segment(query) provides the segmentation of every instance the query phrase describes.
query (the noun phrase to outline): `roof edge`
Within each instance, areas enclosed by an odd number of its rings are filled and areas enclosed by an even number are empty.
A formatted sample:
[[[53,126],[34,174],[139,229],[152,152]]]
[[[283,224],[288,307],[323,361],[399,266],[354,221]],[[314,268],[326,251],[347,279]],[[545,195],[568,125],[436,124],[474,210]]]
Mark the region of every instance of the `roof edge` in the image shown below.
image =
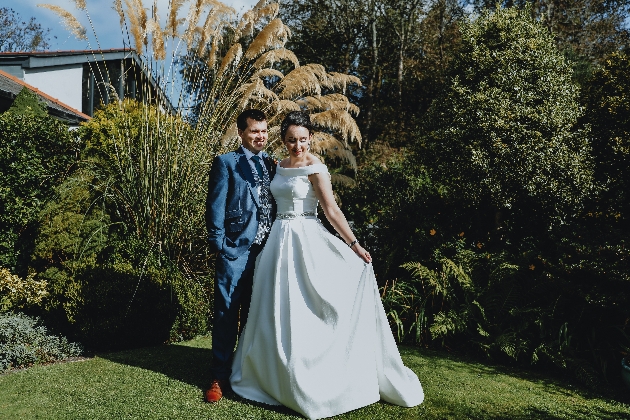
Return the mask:
[[[37,88],[26,83],[20,79],[10,74],[0,70],[0,75],[4,76],[30,90],[36,94],[68,110],[74,114],[83,118],[87,120],[91,120],[91,117],[75,109],[53,97],[45,93]]]

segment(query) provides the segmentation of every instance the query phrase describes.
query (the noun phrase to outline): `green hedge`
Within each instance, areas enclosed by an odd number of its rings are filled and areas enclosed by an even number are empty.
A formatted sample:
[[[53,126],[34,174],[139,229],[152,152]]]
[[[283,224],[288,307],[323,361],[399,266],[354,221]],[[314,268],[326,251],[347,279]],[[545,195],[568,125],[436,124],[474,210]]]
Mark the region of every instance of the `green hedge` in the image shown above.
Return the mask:
[[[77,141],[67,126],[48,116],[21,115],[10,112],[6,112],[0,115],[0,264],[25,277],[37,230],[39,212],[51,195],[53,186],[58,184],[76,160],[78,145]]]

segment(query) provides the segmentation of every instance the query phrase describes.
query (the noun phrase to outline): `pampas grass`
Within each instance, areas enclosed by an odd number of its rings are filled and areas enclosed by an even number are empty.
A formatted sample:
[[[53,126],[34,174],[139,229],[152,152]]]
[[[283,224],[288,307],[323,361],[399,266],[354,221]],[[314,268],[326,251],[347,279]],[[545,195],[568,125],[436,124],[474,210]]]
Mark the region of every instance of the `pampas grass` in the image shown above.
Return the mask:
[[[78,39],[83,40],[87,40],[86,30],[73,15],[64,9],[58,6],[49,4],[39,4],[38,7],[46,8],[54,12],[63,19],[62,21],[67,30],[68,30]]]
[[[204,218],[207,174],[215,155],[235,149],[239,143],[235,123],[236,117],[244,108],[253,107],[263,110],[268,117],[270,141],[268,150],[280,158],[285,150],[279,138],[279,125],[287,112],[303,109],[311,114],[315,127],[312,151],[324,160],[333,159],[345,162],[351,168],[356,168],[356,161],[349,147],[352,142],[361,145],[361,136],[353,117],[360,111],[343,94],[349,84],[361,84],[355,76],[327,73],[320,64],[301,65],[294,53],[284,47],[290,36],[289,28],[278,18],[278,3],[262,0],[238,20],[233,9],[215,0],[171,0],[164,22],[160,20],[156,2],[152,4],[150,15],[143,0],[113,0],[113,6],[121,19],[121,25],[141,59],[143,77],[136,81],[144,101],[136,104],[120,97],[106,109],[109,117],[117,121],[111,130],[113,148],[109,152],[108,175],[91,187],[103,192],[100,197],[123,218],[129,232],[169,257],[193,280],[208,273]],[[72,15],[55,6],[45,6],[64,17],[75,34],[86,35]],[[102,79],[115,83],[105,66]],[[348,183],[350,178],[335,175],[334,180]],[[83,2],[78,2],[79,9],[88,14]],[[135,123],[138,113],[142,113],[141,124]]]

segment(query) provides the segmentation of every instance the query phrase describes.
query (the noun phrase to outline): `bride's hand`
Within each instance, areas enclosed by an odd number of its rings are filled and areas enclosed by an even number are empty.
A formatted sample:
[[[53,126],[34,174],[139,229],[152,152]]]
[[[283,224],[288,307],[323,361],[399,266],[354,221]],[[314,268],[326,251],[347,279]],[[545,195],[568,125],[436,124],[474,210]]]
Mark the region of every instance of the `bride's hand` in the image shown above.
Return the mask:
[[[353,251],[362,259],[367,263],[371,263],[372,259],[368,251],[363,248],[359,243],[356,243],[356,244],[352,246]]]

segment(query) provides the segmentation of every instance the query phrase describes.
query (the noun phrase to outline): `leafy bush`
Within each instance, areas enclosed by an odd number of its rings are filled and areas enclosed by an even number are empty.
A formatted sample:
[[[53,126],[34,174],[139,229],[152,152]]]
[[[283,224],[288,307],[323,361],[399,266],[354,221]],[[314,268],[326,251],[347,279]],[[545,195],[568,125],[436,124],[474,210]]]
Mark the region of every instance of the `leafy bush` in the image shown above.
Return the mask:
[[[35,274],[31,273],[24,279],[10,273],[9,269],[0,268],[0,312],[4,312],[23,308],[26,306],[37,305],[41,303],[43,298],[48,294],[46,288],[48,284],[44,281],[39,281],[35,280]]]
[[[12,112],[5,112],[0,117],[0,265],[8,268],[21,276],[25,276],[36,235],[38,222],[38,215],[44,204],[51,196],[53,186],[60,182],[75,161],[78,147],[76,140],[65,125],[48,116],[19,115]]]
[[[105,108],[79,130],[86,145],[76,171],[55,189],[56,195],[40,213],[42,222],[32,264],[40,279],[48,281],[50,294],[45,303],[48,315],[60,327],[69,323],[68,332],[91,348],[108,349],[147,345],[188,338],[207,332],[210,307],[211,278],[207,274],[207,255],[202,220],[205,203],[204,185],[207,150],[188,144],[188,126],[179,119],[163,115],[156,109],[129,100]]]
[[[20,313],[1,313],[0,318],[0,373],[9,369],[26,367],[36,364],[48,363],[63,360],[70,357],[79,356],[82,352],[81,346],[77,343],[69,343],[66,338],[48,334],[47,329],[43,326],[38,318],[32,318]]]
[[[11,106],[7,111],[7,112],[19,115],[33,116],[42,117],[47,116],[47,111],[46,106],[35,93],[31,92],[27,87],[23,87],[14,100]]]
[[[378,279],[384,282],[388,278],[394,278],[405,272],[399,269],[400,265],[407,261],[424,259],[430,257],[442,234],[436,236],[432,229],[436,228],[440,217],[440,210],[444,202],[424,168],[411,160],[406,160],[402,154],[395,154],[378,159],[369,155],[379,153],[374,145],[368,155],[363,157],[369,163],[359,169],[356,176],[356,186],[340,186],[336,188],[344,214],[352,222],[358,238],[375,255],[374,266]]]
[[[48,203],[42,214],[43,222],[32,262],[39,272],[38,278],[48,283],[49,294],[44,303],[48,316],[60,328],[69,323],[67,331],[89,347],[101,349],[115,349],[155,344],[189,338],[206,332],[209,309],[209,286],[206,279],[201,276],[201,282],[183,275],[157,245],[145,245],[133,237],[124,237],[120,222],[114,222],[102,206],[93,206],[94,195],[84,177],[78,172],[58,188],[58,199]]]

